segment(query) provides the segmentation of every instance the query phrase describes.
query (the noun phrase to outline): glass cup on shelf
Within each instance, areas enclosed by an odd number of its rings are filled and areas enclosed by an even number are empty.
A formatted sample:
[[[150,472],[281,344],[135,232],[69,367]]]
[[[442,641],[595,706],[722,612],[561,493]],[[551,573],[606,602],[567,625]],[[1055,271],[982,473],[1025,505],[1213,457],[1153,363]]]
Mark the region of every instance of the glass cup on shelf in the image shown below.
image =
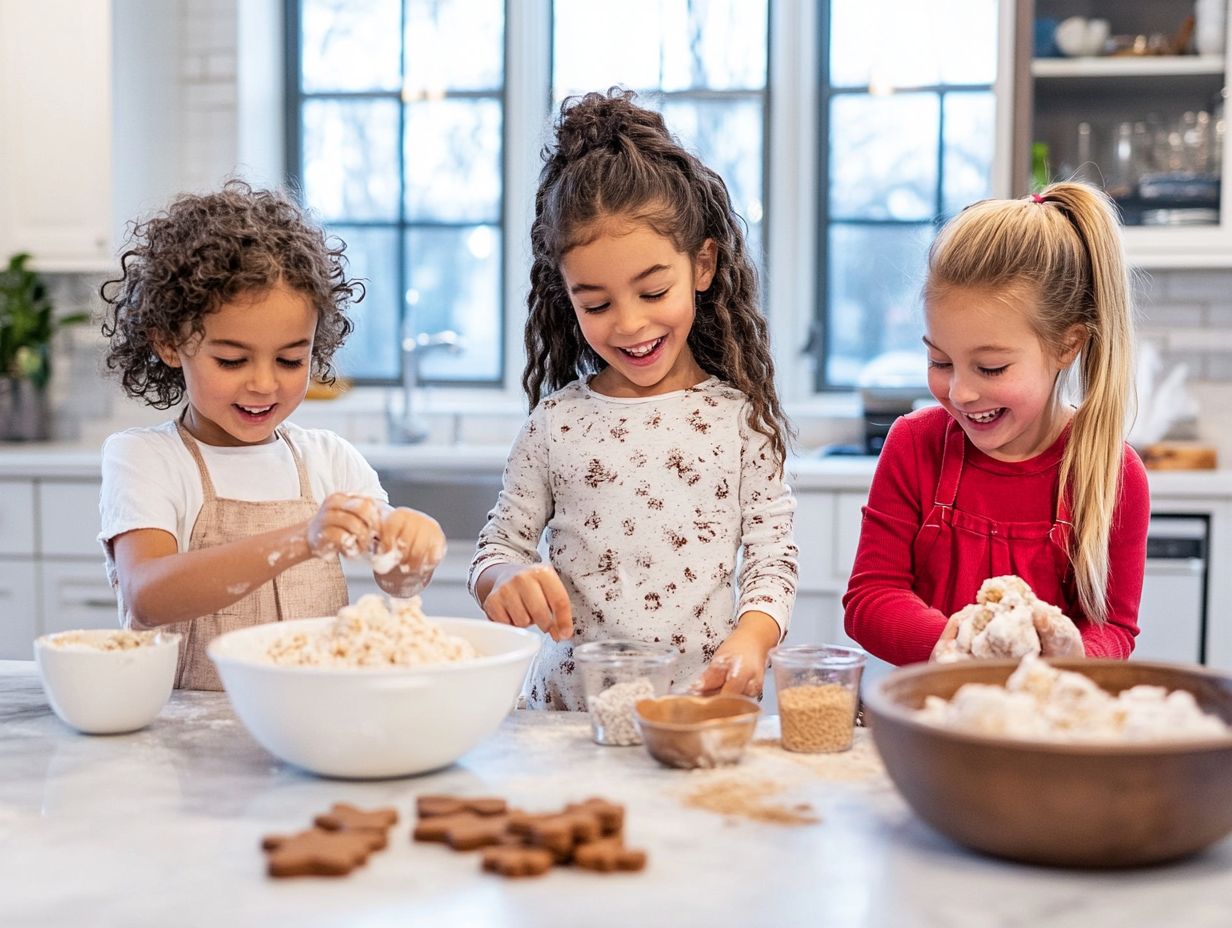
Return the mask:
[[[627,639],[612,639],[578,645],[573,651],[573,659],[582,677],[583,689],[590,718],[593,740],[600,745],[637,745],[642,741],[634,719],[634,706],[638,701],[666,695],[679,654],[673,646]]]
[[[855,719],[859,704],[860,681],[867,656],[863,650],[826,644],[777,647],[771,650],[770,659],[774,673],[781,727],[781,741],[784,749],[795,752],[820,753],[845,751],[853,745]]]

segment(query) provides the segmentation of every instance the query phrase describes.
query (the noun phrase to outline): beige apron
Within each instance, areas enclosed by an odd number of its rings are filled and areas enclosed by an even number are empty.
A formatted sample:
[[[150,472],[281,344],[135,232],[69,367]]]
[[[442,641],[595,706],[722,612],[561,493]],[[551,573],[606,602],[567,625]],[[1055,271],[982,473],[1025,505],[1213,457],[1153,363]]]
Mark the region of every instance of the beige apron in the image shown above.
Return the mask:
[[[188,621],[161,627],[182,633],[176,688],[221,691],[221,681],[205,650],[210,641],[224,632],[268,622],[334,614],[348,602],[346,582],[338,558],[320,559],[315,557],[290,568],[222,610]],[[203,505],[192,528],[188,550],[199,550],[308,520],[319,510],[319,503],[313,498],[303,459],[283,428],[277,434],[287,445],[295,461],[300,497],[286,500],[248,501],[218,497],[198,445],[181,423],[177,423],[179,434],[198,465],[203,489]],[[145,627],[133,620],[133,628]]]

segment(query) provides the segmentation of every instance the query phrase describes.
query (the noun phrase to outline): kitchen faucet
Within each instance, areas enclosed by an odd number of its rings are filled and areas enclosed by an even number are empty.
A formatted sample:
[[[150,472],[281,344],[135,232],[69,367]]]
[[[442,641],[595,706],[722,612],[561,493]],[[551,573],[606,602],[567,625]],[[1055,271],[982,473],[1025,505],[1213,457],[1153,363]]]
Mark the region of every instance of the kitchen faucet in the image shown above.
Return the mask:
[[[389,411],[389,435],[391,443],[421,443],[429,437],[430,430],[426,422],[416,413],[414,400],[420,377],[419,367],[422,357],[436,350],[445,350],[455,354],[461,352],[465,341],[453,330],[443,330],[438,332],[413,334],[405,330],[400,343],[401,353],[402,407],[395,416],[394,410]]]

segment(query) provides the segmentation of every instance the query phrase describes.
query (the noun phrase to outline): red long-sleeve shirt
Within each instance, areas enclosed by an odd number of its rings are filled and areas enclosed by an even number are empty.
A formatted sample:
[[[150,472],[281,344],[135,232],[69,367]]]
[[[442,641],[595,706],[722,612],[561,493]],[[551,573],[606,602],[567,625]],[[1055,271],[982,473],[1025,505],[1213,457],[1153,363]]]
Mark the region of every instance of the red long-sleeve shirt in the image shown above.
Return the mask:
[[[927,660],[950,614],[976,599],[978,581],[969,589],[955,588],[950,602],[929,605],[916,593],[913,541],[932,508],[941,471],[946,428],[952,417],[941,407],[930,407],[897,420],[885,441],[863,513],[861,535],[849,584],[844,599],[846,632],[871,653],[896,665]],[[1134,450],[1125,446],[1120,498],[1113,517],[1109,543],[1108,611],[1106,624],[1096,625],[1082,613],[1071,571],[1062,584],[1061,601],[1054,603],[1078,625],[1087,657],[1128,658],[1133,648],[1145,563],[1150,494],[1145,470]],[[964,438],[965,457],[953,508],[1000,523],[1047,522],[1054,519],[1059,476],[1058,466],[1069,435],[1068,428],[1052,446],[1036,457],[1020,462],[1003,462],[985,455]],[[1036,588],[1038,581],[1024,575],[1024,581]]]

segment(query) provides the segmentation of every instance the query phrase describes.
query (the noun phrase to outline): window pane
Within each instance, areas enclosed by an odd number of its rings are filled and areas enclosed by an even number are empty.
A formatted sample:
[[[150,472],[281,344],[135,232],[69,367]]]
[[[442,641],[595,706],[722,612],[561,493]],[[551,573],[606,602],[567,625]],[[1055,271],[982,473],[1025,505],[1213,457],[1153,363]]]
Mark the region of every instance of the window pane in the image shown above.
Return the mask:
[[[463,99],[414,103],[406,107],[405,163],[406,167],[406,210],[408,220],[443,222],[499,222],[501,195],[501,154],[502,110],[498,100]]]
[[[887,91],[896,88],[930,86],[940,83],[992,83],[995,77],[997,38],[997,2],[987,0],[831,0],[830,83],[837,87],[875,86]]]
[[[952,215],[974,201],[991,196],[991,170],[994,154],[995,130],[995,98],[991,92],[946,93],[944,100],[944,169],[942,209],[945,215]]]
[[[854,93],[838,95],[831,100],[830,141],[831,147],[830,210],[834,218],[929,220],[935,215],[938,161],[939,107],[937,94],[921,93],[878,96]]]
[[[448,90],[496,90],[503,86],[504,58],[504,0],[409,0],[407,7],[406,48],[407,89],[411,98],[433,98]]]
[[[365,298],[351,309],[351,317],[356,327],[337,357],[337,369],[350,378],[395,378],[399,375],[400,361],[398,355],[400,300],[398,289],[398,234],[395,228],[368,228],[331,225],[328,232],[347,241],[348,276],[362,278],[366,289]]]
[[[554,45],[554,88],[557,99],[571,94],[604,89],[616,82],[635,89],[661,89],[667,92],[692,89],[759,89],[765,86],[768,13],[765,0],[628,0],[620,5],[620,15],[613,15],[606,5],[575,1],[553,3]]]
[[[407,244],[409,279],[406,300],[415,332],[436,332],[450,328],[462,337],[465,349],[458,354],[438,350],[425,356],[420,367],[422,378],[436,380],[494,380],[500,377],[502,326],[500,273],[502,244],[500,228],[487,224],[463,228],[409,230]]]
[[[398,38],[401,26],[400,0],[303,0],[301,9],[302,49],[302,86],[305,92],[394,90],[400,87],[400,50]]]
[[[664,104],[663,113],[669,127],[687,148],[696,153],[704,163],[718,173],[726,183],[736,211],[751,223],[760,223],[764,209],[763,198],[763,177],[764,109],[762,98],[749,99],[727,98],[699,100],[668,99]]]
[[[926,267],[927,251],[934,232],[931,224],[895,225],[832,224],[828,233],[828,353],[825,366],[826,382],[837,385],[854,385],[861,368],[869,360],[887,351],[911,351],[920,355],[920,383],[926,382],[925,356],[921,346],[922,320],[919,308],[919,295]]]
[[[399,191],[398,172],[399,105],[396,100],[364,100],[342,101],[310,99],[303,103],[303,179],[306,202],[328,220],[396,220]]]

